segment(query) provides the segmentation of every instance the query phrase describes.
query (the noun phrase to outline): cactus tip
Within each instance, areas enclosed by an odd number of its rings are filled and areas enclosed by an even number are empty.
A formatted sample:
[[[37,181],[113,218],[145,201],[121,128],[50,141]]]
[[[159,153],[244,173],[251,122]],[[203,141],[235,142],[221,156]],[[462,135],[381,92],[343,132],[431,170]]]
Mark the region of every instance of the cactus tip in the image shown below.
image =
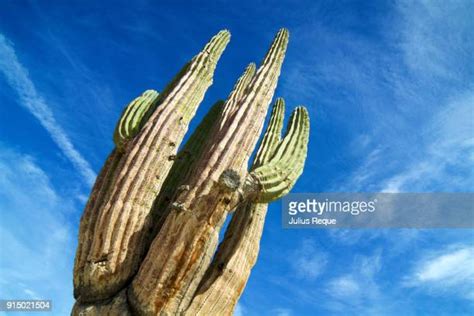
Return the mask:
[[[283,27],[282,29],[281,27],[278,33],[284,34],[288,36],[289,35],[289,31],[288,29]]]
[[[227,29],[221,29],[223,30],[219,31],[218,35],[225,37],[229,37],[230,39],[231,35],[231,32]]]

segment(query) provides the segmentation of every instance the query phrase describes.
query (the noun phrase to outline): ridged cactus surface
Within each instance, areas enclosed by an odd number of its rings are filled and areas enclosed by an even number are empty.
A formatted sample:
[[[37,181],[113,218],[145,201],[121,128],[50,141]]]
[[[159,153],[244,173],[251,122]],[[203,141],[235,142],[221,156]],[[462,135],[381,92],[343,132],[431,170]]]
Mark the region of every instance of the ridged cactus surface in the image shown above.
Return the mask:
[[[229,224],[223,240],[219,246],[211,265],[207,269],[205,275],[202,280],[187,311],[188,315],[230,315],[247,282],[251,270],[256,262],[268,204],[248,200],[238,206]],[[306,111],[299,107],[294,111],[288,131],[283,141],[281,141],[281,132],[283,125],[285,107],[284,100],[279,97],[273,107],[271,118],[253,163],[252,169],[265,165],[274,160],[276,155],[283,147],[287,147],[287,159],[301,160],[304,162],[306,155],[309,136],[309,118]],[[291,188],[297,180],[297,176],[285,180],[285,187]],[[297,163],[294,170],[294,174],[301,174],[304,164]],[[295,133],[294,130],[298,130],[302,133]]]
[[[200,53],[191,60],[158,98],[155,104],[150,108],[155,111],[146,113],[142,119],[140,132],[136,136],[114,160],[112,173],[106,176],[107,187],[93,190],[92,195],[98,195],[94,199],[95,203],[87,205],[81,220],[79,243],[75,260],[74,285],[76,299],[81,302],[92,302],[98,299],[105,299],[121,290],[136,272],[146,250],[147,233],[152,227],[150,212],[153,203],[173,163],[172,157],[176,155],[177,145],[182,141],[191,119],[211,83],[216,64],[230,39],[230,33],[222,30],[208,43]],[[103,169],[101,173],[107,173],[111,170]]]
[[[297,107],[291,116],[285,137],[281,137],[285,106],[283,99],[277,99],[267,128],[250,171],[247,166],[263,128],[266,115],[276,87],[288,42],[289,32],[282,28],[276,35],[270,48],[259,68],[252,63],[248,65],[225,101],[217,101],[184,145],[178,151],[189,124],[210,85],[216,65],[230,39],[229,31],[221,31],[187,64],[161,93],[154,90],[148,90],[131,102],[124,110],[117,124],[114,134],[115,145],[96,181],[81,219],[78,245],[74,270],[75,315],[230,315],[244,288],[258,254],[259,245],[268,204],[289,192],[302,172],[306,157],[309,133],[309,118],[305,107]],[[219,232],[228,214],[235,211],[222,243],[218,246]]]

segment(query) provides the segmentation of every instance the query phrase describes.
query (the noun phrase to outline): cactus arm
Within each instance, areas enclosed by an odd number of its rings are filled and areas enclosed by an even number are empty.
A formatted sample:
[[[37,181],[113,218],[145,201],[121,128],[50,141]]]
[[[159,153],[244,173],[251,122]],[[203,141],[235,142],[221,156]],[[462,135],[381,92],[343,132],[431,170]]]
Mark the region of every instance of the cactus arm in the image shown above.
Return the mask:
[[[122,154],[115,148],[108,157],[95,182],[81,218],[79,233],[80,236],[76,253],[74,269],[74,283],[79,282],[78,277],[79,279],[81,273],[77,263],[86,261],[85,254],[81,250],[89,244],[93,237],[93,226],[94,228],[96,218],[92,212],[97,206],[101,204],[110,187],[111,182],[114,177],[114,171],[122,156]],[[74,296],[77,297],[78,293],[74,292]]]
[[[253,169],[267,162],[273,155],[277,146],[281,139],[281,131],[283,127],[284,114],[285,110],[285,103],[283,98],[278,98],[275,103],[273,107],[272,112],[268,126],[254,160],[252,168]]]
[[[221,121],[221,129],[225,123],[229,121],[232,116],[235,112],[240,101],[244,95],[247,88],[255,75],[256,67],[255,63],[250,63],[246,68],[242,75],[235,84],[234,88],[228,97],[224,110],[223,117]]]
[[[122,152],[125,144],[137,134],[142,123],[142,120],[147,111],[152,107],[157,100],[159,94],[154,90],[146,90],[143,94],[132,101],[124,110],[118,122],[114,132],[114,142],[117,148]]]
[[[118,292],[136,272],[148,246],[141,242],[151,223],[150,212],[154,201],[173,163],[169,158],[176,154],[177,147],[183,139],[189,123],[203,97],[206,90],[211,84],[215,66],[230,38],[229,31],[221,31],[211,39],[202,52],[192,59],[153,104],[142,118],[138,133],[127,145],[114,172],[113,186],[101,196],[96,197],[102,203],[94,203],[93,208],[84,212],[85,217],[81,220],[78,250],[75,263],[74,287],[77,300],[82,303],[108,299]],[[177,146],[170,146],[171,142]]]
[[[186,311],[185,315],[232,315],[236,304],[243,291],[257,259],[266,215],[268,208],[268,204],[264,203],[258,203],[246,202],[238,207],[233,216],[226,231],[223,241],[222,241],[195,294],[190,305]]]
[[[158,196],[153,205],[153,215],[155,219],[153,226],[154,233],[150,234],[153,236],[159,231],[168,213],[167,210],[169,205],[172,201],[179,188],[183,183],[183,181],[192,169],[204,149],[204,145],[207,140],[215,130],[220,117],[222,117],[224,101],[217,101],[211,108],[181,150],[177,154],[175,158],[175,162],[166,179]],[[185,191],[185,188],[180,189]]]
[[[256,201],[262,203],[268,203],[281,197],[289,192],[302,172],[307,153],[307,149],[309,134],[309,119],[307,110],[303,107],[298,107],[293,113],[287,135],[279,145],[274,156],[268,162],[253,170],[250,174],[250,176],[260,190],[257,195]]]
[[[76,262],[82,262],[87,259],[83,259],[84,252],[78,251],[83,248],[83,244],[92,239],[92,233],[96,218],[91,213],[96,207],[100,206],[107,195],[116,177],[115,172],[118,165],[123,154],[125,144],[136,135],[139,129],[138,126],[145,113],[156,101],[159,94],[154,90],[146,90],[142,95],[136,98],[126,106],[115,127],[113,138],[116,146],[107,159],[96,180],[92,190],[84,212],[82,216],[80,233],[79,244],[77,254]],[[75,265],[74,272],[74,282],[79,282],[76,278],[80,273],[77,265]]]
[[[234,192],[224,185],[227,181],[219,181],[221,174],[228,169],[234,170],[237,176],[243,177],[246,172],[246,165],[260,134],[268,107],[274,92],[286,49],[288,38],[288,30],[280,30],[262,64],[246,90],[227,128],[221,130],[211,139],[192,174],[186,182],[190,189],[179,196],[177,201],[180,207],[169,214],[161,229],[153,241],[128,292],[129,301],[135,312],[143,314],[178,313],[185,311],[200,281],[210,262],[218,241],[218,232],[231,205],[229,201],[234,197]]]

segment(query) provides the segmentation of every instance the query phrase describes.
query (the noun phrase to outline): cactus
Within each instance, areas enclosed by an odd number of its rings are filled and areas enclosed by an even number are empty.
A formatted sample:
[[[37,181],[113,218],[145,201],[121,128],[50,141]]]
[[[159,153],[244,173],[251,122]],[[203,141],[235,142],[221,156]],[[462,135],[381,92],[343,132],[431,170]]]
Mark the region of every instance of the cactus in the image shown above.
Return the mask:
[[[252,62],[246,69],[225,101],[216,102],[181,150],[177,152],[188,125],[212,80],[215,66],[230,38],[229,31],[220,31],[180,72],[160,94],[149,89],[125,108],[114,132],[115,148],[109,156],[95,183],[80,223],[79,241],[74,270],[75,315],[147,315],[170,314],[203,315],[226,315],[231,314],[249,276],[256,259],[268,203],[288,193],[302,172],[306,155],[309,132],[309,119],[306,109],[299,107],[292,114],[286,136],[281,140],[284,114],[284,100],[277,98],[270,121],[251,169],[247,171],[248,162],[263,127],[266,114],[276,86],[288,41],[288,30],[280,29],[259,69]],[[219,231],[228,214],[236,210],[222,243],[217,248]]]

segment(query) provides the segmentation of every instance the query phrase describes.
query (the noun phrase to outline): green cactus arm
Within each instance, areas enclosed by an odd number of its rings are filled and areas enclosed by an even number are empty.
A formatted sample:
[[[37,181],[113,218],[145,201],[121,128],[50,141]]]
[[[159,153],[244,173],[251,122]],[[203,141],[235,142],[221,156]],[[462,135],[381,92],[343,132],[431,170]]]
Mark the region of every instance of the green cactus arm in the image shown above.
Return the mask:
[[[136,98],[126,106],[116,126],[113,139],[117,148],[121,150],[128,140],[132,139],[137,134],[142,123],[142,120],[147,111],[155,104],[158,98],[159,94],[156,90],[146,90],[142,95]]]
[[[281,139],[281,133],[283,126],[284,117],[285,109],[285,103],[283,98],[278,98],[275,103],[273,107],[272,112],[269,123],[261,143],[254,160],[253,164],[252,169],[254,169],[269,161],[275,152],[277,146]]]
[[[256,197],[256,201],[260,203],[267,203],[276,200],[289,192],[302,172],[307,153],[307,148],[309,136],[309,118],[307,110],[303,107],[297,107],[293,113],[290,122],[287,134],[276,150],[275,154],[268,162],[253,170],[250,174],[251,181],[255,182],[259,190]]]

